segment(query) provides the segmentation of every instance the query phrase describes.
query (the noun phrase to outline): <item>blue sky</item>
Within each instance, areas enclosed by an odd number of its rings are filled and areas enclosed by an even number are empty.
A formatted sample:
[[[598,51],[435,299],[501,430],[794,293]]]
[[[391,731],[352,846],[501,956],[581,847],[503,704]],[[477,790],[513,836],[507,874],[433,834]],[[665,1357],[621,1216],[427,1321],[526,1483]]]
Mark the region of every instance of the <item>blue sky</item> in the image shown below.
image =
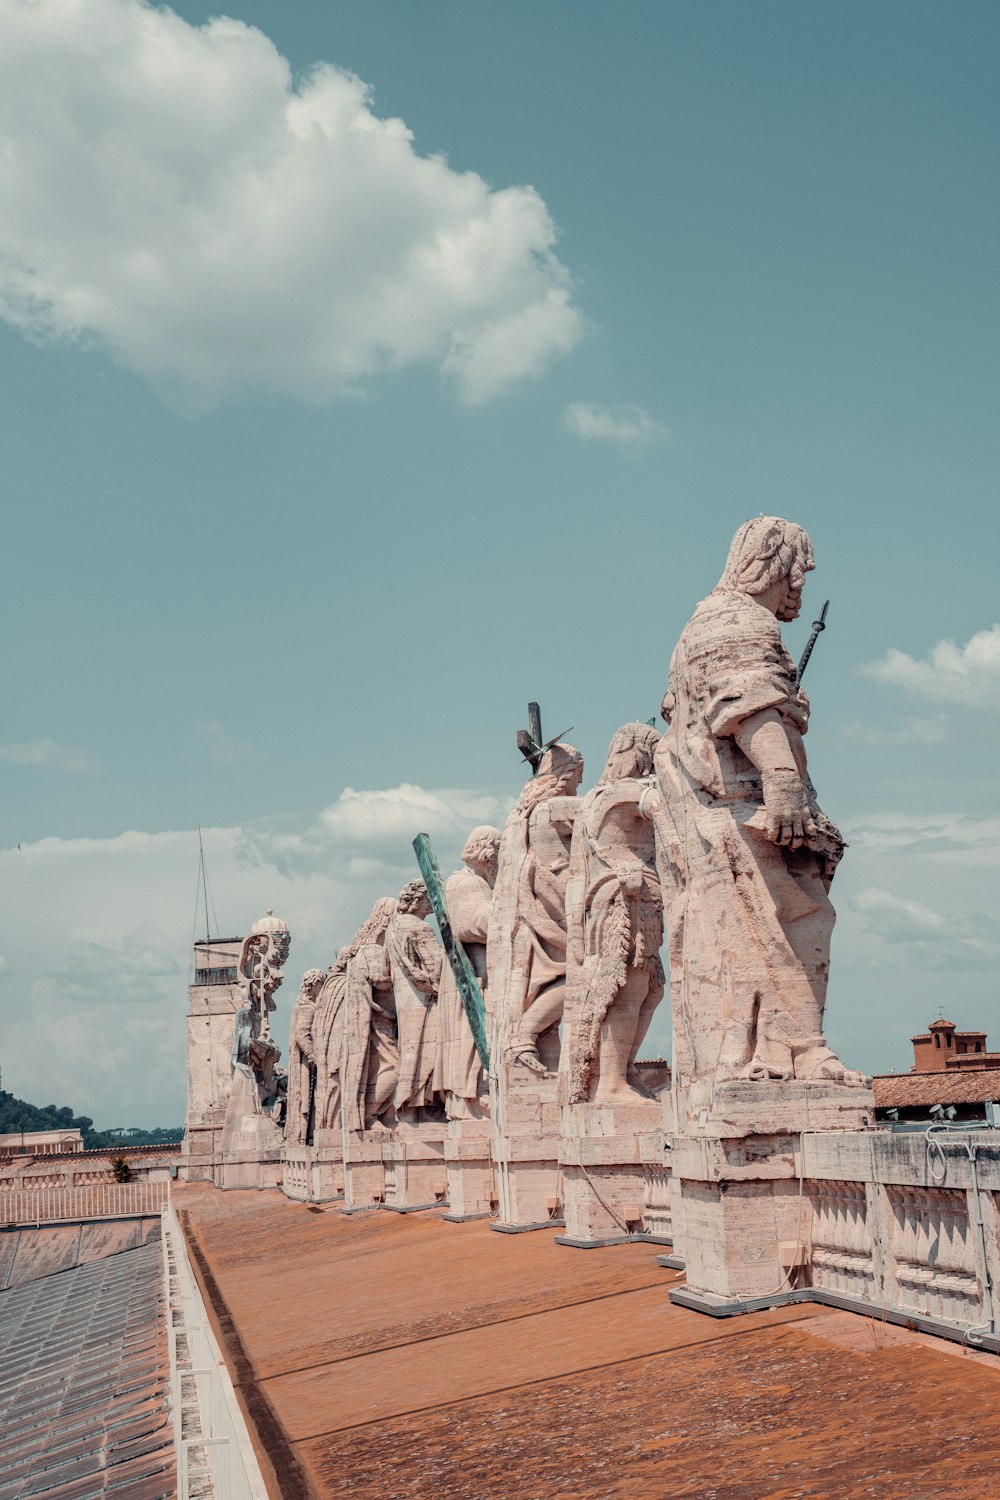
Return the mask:
[[[791,516],[812,533],[818,565],[788,644],[798,653],[821,600],[831,597],[830,627],[810,665],[810,764],[823,804],[852,841],[839,877],[829,1033],[852,1060],[873,1070],[909,1064],[908,1038],[941,1004],[959,1024],[997,1029],[999,829],[994,754],[1000,693],[997,563],[998,13],[993,5],[734,3],[361,3],[233,4],[231,24],[202,31],[213,10],[186,3],[170,18],[128,0],[8,0],[0,9],[0,320],[6,569],[2,758],[0,1048],[5,1088],[82,1108],[104,1123],[165,1123],[183,1112],[183,1014],[200,821],[221,925],[238,932],[270,905],[294,928],[285,1013],[304,967],[327,963],[375,898],[411,876],[410,835],[429,824],[447,860],[470,821],[501,816],[522,780],[512,738],[534,696],[551,733],[572,724],[593,782],[616,725],[657,711],[676,635],[719,574],[734,527],[760,510]],[[653,1039],[668,1044],[665,1008]]]

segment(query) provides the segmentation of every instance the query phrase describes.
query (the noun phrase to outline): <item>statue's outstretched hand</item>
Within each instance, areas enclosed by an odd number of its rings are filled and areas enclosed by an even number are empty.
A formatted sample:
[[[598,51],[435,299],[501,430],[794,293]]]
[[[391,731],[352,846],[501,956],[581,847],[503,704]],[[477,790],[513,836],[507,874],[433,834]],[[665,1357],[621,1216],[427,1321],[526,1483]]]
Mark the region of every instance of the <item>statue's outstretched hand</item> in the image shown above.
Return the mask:
[[[774,843],[796,849],[804,845],[810,846],[817,833],[816,825],[810,813],[806,790],[802,779],[796,770],[774,770],[762,772],[762,783],[766,834]]]

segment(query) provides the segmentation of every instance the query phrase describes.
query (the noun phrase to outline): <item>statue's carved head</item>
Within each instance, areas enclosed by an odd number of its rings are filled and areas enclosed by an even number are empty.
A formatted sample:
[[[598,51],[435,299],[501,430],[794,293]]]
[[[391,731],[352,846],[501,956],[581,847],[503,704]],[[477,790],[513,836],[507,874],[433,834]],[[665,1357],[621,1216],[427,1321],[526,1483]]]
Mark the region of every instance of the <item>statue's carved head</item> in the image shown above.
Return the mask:
[[[781,620],[794,619],[798,613],[798,606],[807,573],[814,568],[812,544],[808,534],[798,525],[778,517],[762,516],[747,521],[735,534],[718,588],[725,591],[757,596],[786,580],[788,588],[774,611]]]
[[[604,784],[628,778],[646,778],[652,774],[654,753],[661,734],[654,727],[646,723],[634,722],[622,726],[616,733],[611,741],[607,761],[599,783]]]
[[[516,806],[515,812],[528,813],[542,802],[556,796],[573,796],[578,791],[583,775],[584,763],[582,754],[572,745],[562,742],[556,742],[545,750],[539,762],[536,776],[526,785]]]
[[[238,963],[238,973],[241,985],[246,990],[252,986],[258,1003],[262,999],[269,1001],[272,994],[282,983],[282,971],[290,951],[290,934],[287,924],[269,909],[265,917],[254,923],[243,942]],[[268,1008],[275,1009],[272,1003]]]
[[[307,1002],[314,1001],[320,989],[328,976],[325,971],[313,968],[308,970],[303,974],[300,986],[299,1000]]]
[[[428,916],[431,910],[431,902],[424,880],[417,878],[407,884],[402,890],[398,899],[398,909],[401,913],[422,918]]]
[[[471,831],[461,852],[461,858],[467,866],[482,874],[492,883],[496,875],[501,833],[499,829],[491,825],[480,825]]]

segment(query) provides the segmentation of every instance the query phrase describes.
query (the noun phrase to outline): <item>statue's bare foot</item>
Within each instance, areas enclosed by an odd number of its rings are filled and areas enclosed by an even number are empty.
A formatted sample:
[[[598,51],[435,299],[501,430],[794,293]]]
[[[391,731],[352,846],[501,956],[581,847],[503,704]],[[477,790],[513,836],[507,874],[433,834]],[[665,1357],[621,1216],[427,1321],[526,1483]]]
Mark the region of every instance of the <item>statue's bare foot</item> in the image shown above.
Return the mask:
[[[516,1065],[524,1067],[529,1071],[541,1077],[547,1077],[551,1076],[548,1069],[543,1064],[538,1054],[537,1047],[531,1044],[527,1044],[515,1048],[511,1055],[511,1062]]]
[[[837,1082],[849,1087],[866,1087],[865,1075],[856,1070],[848,1069],[832,1050],[824,1044],[808,1049],[795,1058],[795,1078],[805,1081],[814,1081]]]

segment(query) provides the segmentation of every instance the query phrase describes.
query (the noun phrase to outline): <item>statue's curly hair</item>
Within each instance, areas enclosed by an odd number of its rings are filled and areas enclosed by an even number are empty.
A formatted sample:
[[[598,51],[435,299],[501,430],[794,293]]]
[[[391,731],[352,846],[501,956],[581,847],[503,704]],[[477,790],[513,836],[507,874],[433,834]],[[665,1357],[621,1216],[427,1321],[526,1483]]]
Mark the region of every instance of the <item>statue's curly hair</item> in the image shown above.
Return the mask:
[[[414,911],[421,902],[429,900],[425,882],[420,878],[416,878],[408,883],[400,893],[397,904],[400,912],[405,914]]]
[[[717,587],[723,591],[755,595],[761,593],[780,579],[789,576],[800,585],[814,566],[812,543],[804,529],[796,524],[775,516],[761,516],[747,521],[736,533],[731,544],[726,565]]]
[[[303,974],[300,985],[300,996],[307,996],[313,991],[318,990],[319,986],[324,982],[328,976],[326,972],[320,969],[310,968]]]
[[[615,734],[610,745],[606,764],[600,780],[600,785],[628,778],[643,778],[651,775],[653,768],[653,759],[660,734],[652,725],[640,722],[634,722],[622,726]]]
[[[501,831],[493,825],[479,825],[471,831],[464,845],[460,856],[463,861],[486,865],[493,863],[496,859],[501,838]]]

